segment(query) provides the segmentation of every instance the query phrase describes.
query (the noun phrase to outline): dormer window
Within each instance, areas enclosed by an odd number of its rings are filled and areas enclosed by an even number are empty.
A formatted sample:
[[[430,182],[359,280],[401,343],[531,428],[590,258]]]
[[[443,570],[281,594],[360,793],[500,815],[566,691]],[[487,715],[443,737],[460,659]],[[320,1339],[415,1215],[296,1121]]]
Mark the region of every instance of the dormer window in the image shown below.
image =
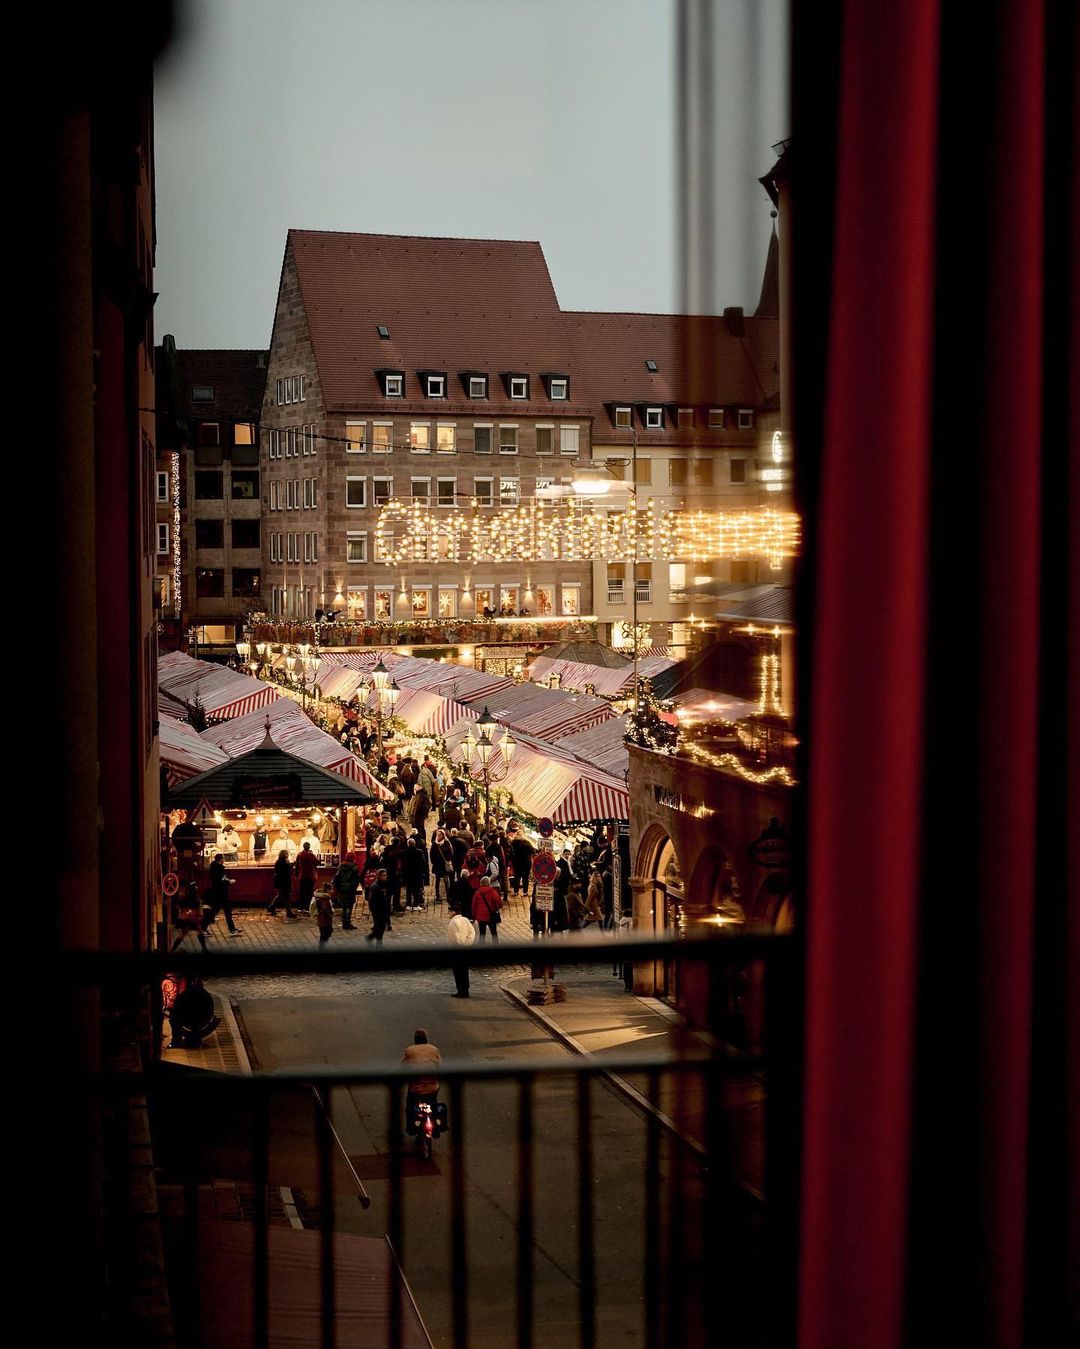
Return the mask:
[[[688,429],[692,428],[694,423],[693,412],[692,408],[684,408],[680,407],[677,411],[677,421],[679,429]]]
[[[569,397],[569,377],[560,373],[551,373],[541,375],[550,401],[566,401]]]
[[[444,374],[424,374],[424,379],[427,398],[444,398],[446,394],[446,378]]]
[[[616,406],[614,410],[614,424],[617,429],[631,429],[633,422],[632,408],[628,406]]]
[[[194,402],[212,402],[215,398],[215,393],[213,385],[194,385],[192,392],[192,398]]]
[[[710,408],[708,412],[708,425],[710,429],[723,429],[725,425],[724,408]]]
[[[511,376],[509,380],[510,395],[511,399],[518,400],[524,400],[528,399],[528,378],[524,376]]]
[[[743,430],[753,429],[753,410],[749,408],[738,408],[738,429]]]
[[[404,396],[404,373],[400,371],[393,371],[383,370],[376,373],[382,385],[384,396],[399,398]]]
[[[656,406],[651,406],[645,408],[645,425],[646,429],[662,429],[664,424],[664,412],[662,407]]]
[[[488,396],[488,381],[486,375],[469,375],[467,381],[469,399],[481,399],[486,400]]]

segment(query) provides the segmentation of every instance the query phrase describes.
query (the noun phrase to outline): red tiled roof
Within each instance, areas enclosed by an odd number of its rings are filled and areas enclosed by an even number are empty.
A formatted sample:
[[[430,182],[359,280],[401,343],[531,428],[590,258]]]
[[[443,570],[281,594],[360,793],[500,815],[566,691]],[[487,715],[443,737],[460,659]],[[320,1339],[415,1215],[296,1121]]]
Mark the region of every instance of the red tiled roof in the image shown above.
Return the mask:
[[[266,382],[267,351],[254,350],[208,350],[189,349],[177,351],[180,384],[179,415],[211,420],[216,416],[226,420],[241,421],[259,421]],[[195,401],[192,396],[194,385],[208,385],[213,388],[215,397],[212,401]]]
[[[384,399],[374,371],[393,368],[406,372],[405,399],[393,401],[399,411],[422,399],[416,375],[417,370],[447,371],[448,399],[423,401],[424,410],[480,409],[534,415],[544,411],[582,411],[573,350],[539,242],[436,238],[290,230],[288,240],[296,265],[325,402],[328,407],[368,406]],[[569,375],[571,403],[545,403],[541,372]],[[465,370],[489,374],[489,399],[483,402],[466,400],[458,375]],[[499,374],[516,371],[531,375],[529,403],[508,401]],[[389,341],[378,337],[378,324],[389,328]]]
[[[575,345],[586,384],[595,405],[594,439],[631,436],[629,432],[614,433],[607,404],[661,405],[703,408],[714,406],[761,408],[778,390],[779,320],[744,316],[741,334],[733,333],[723,317],[617,313],[570,312],[565,316],[573,331]],[[639,443],[678,439],[677,429],[668,420],[663,431],[646,431],[639,426]],[[690,438],[699,440],[703,428],[699,420]],[[657,362],[655,374],[645,367],[648,360]],[[734,429],[729,420],[726,431]]]

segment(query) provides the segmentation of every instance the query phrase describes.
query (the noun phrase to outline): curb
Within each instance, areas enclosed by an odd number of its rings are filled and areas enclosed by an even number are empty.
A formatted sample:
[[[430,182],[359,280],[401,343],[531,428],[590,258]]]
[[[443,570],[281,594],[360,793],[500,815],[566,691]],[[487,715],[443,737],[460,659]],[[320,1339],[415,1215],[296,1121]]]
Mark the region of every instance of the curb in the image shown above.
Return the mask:
[[[547,1030],[549,1034],[572,1053],[587,1059],[600,1067],[603,1075],[614,1089],[644,1114],[656,1120],[661,1127],[675,1138],[704,1166],[707,1162],[707,1154],[702,1146],[682,1132],[671,1118],[652,1103],[629,1082],[618,1074],[604,1069],[601,1061],[574,1037],[564,1030],[541,1009],[528,1003],[525,997],[504,983],[502,990],[507,997]]]

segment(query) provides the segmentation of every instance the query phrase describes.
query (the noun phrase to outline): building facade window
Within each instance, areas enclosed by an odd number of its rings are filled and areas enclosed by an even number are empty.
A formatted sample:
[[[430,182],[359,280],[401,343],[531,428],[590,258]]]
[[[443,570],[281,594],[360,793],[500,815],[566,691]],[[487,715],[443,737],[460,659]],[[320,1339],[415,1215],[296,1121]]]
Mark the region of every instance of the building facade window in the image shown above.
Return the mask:
[[[536,587],[536,611],[538,616],[552,616],[555,611],[555,586],[542,584]]]
[[[662,429],[664,425],[664,412],[662,407],[656,406],[651,406],[645,408],[645,425],[646,429]]]
[[[671,458],[669,462],[669,486],[686,486],[688,479],[688,461],[683,458]]]
[[[580,616],[580,606],[581,588],[579,584],[563,584],[561,588],[562,608],[562,615],[575,617]]]
[[[519,504],[520,494],[520,480],[516,477],[501,477],[499,487],[499,501],[501,507],[514,507]]]
[[[404,377],[399,374],[388,374],[384,376],[384,393],[386,397],[403,397]]]
[[[493,477],[476,477],[474,481],[474,495],[478,504],[483,507],[489,507],[493,505]]]
[[[203,471],[196,471],[194,475],[195,497],[200,500],[218,500],[223,499],[223,476],[221,472]]]
[[[411,609],[413,617],[420,619],[425,619],[431,617],[431,586],[413,587],[411,594]]]
[[[554,401],[560,401],[568,399],[568,393],[569,381],[565,378],[553,378],[550,382],[550,398]]]
[[[372,434],[371,447],[372,453],[382,453],[389,454],[392,450],[393,424],[389,423],[375,422],[372,427]]]
[[[346,593],[347,616],[353,620],[366,620],[368,613],[367,601],[368,597],[367,587],[348,586]]]
[[[493,428],[491,424],[475,424],[474,429],[474,452],[478,454],[492,454],[492,438]]]
[[[346,507],[356,509],[366,507],[366,479],[362,477],[348,476],[346,480]]]
[[[192,388],[192,400],[195,402],[212,402],[215,398],[215,391],[213,385],[197,384]]]
[[[499,453],[506,455],[516,455],[518,451],[518,428],[516,424],[500,425],[499,432]]]
[[[711,459],[694,459],[691,465],[693,485],[701,487],[708,487],[713,485],[713,464]]]
[[[411,498],[414,504],[418,503],[426,507],[430,505],[430,478],[421,478],[413,477],[411,481]]]
[[[234,598],[245,598],[250,599],[259,598],[261,591],[261,574],[259,570],[254,568],[232,568],[232,593]]]
[[[373,493],[373,505],[378,508],[384,505],[393,497],[393,477],[376,477],[372,479]]]
[[[509,381],[510,387],[510,397],[514,400],[527,400],[528,396],[528,378],[523,376],[512,376]]]
[[[457,492],[456,486],[457,478],[444,478],[440,477],[437,481],[437,506],[442,507],[451,507],[455,505]]]
[[[233,427],[233,441],[234,445],[250,446],[255,444],[255,428],[253,423],[245,422],[236,422]]]
[[[366,452],[366,422],[346,422],[345,427],[346,452],[358,454]]]
[[[710,429],[723,429],[725,425],[725,416],[723,408],[710,408],[708,412],[708,425]]]
[[[225,574],[224,569],[196,568],[196,594],[198,598],[224,598],[225,592]]]
[[[652,481],[652,462],[650,457],[637,456],[635,467],[634,481],[638,485],[650,485]]]
[[[677,412],[677,424],[679,429],[692,429],[694,424],[694,417],[692,408],[679,408]]]
[[[234,471],[231,478],[231,495],[234,500],[252,500],[257,499],[259,492],[259,472],[256,470]]]
[[[754,417],[753,410],[749,408],[738,408],[738,429],[743,430],[753,429],[754,421]]]
[[[159,502],[168,502],[170,498],[169,493],[169,473],[166,471],[158,471],[156,474],[156,500]]]
[[[394,592],[392,587],[376,587],[374,591],[374,619],[379,620],[389,620],[393,618],[394,610]]]
[[[560,429],[560,451],[563,456],[576,456],[579,452],[580,443],[579,428],[575,426],[564,425]]]
[[[232,547],[236,549],[256,549],[260,547],[260,519],[240,519],[231,521],[231,539]]]
[[[537,426],[535,431],[536,439],[536,455],[552,455],[554,451],[554,426],[548,425],[546,426]]]
[[[413,422],[410,426],[410,447],[413,453],[429,453],[431,446],[431,428],[429,423]]]
[[[195,525],[195,547],[200,550],[222,549],[224,545],[224,520],[217,520],[196,520]]]
[[[668,582],[669,590],[669,598],[674,601],[686,599],[686,563],[670,563],[668,568],[669,574]]]
[[[470,399],[486,399],[488,396],[487,376],[469,376],[469,395]]]
[[[729,480],[731,484],[741,485],[745,484],[747,480],[746,475],[746,465],[747,461],[744,459],[731,459],[729,462]]]
[[[632,426],[632,408],[628,406],[617,406],[614,411],[614,423],[617,429],[630,429]]]
[[[158,556],[168,555],[170,551],[170,527],[168,523],[157,523],[156,552]]]
[[[436,435],[436,444],[437,452],[441,454],[451,454],[456,452],[456,424],[438,424]]]
[[[428,398],[441,398],[445,397],[446,389],[446,381],[444,375],[439,374],[426,376],[426,392]]]
[[[368,559],[367,531],[348,531],[346,538],[346,562],[351,563],[366,563]]]
[[[457,616],[457,587],[440,586],[438,590],[438,617],[443,618],[453,618]]]

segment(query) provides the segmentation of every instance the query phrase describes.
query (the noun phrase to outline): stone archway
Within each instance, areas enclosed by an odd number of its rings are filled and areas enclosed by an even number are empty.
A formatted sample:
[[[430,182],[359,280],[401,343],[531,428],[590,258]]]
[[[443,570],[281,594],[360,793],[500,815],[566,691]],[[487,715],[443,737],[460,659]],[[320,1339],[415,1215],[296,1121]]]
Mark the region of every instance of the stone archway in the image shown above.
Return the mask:
[[[647,830],[638,847],[633,876],[630,881],[633,897],[635,934],[644,937],[681,933],[684,922],[684,885],[678,854],[673,840],[661,826],[654,824]],[[654,961],[635,965],[634,992],[677,999],[678,971],[676,961]]]
[[[701,921],[713,922],[718,926],[740,926],[747,920],[733,864],[727,851],[718,844],[711,844],[702,853],[694,869],[692,880],[687,890],[688,903],[693,914]]]

